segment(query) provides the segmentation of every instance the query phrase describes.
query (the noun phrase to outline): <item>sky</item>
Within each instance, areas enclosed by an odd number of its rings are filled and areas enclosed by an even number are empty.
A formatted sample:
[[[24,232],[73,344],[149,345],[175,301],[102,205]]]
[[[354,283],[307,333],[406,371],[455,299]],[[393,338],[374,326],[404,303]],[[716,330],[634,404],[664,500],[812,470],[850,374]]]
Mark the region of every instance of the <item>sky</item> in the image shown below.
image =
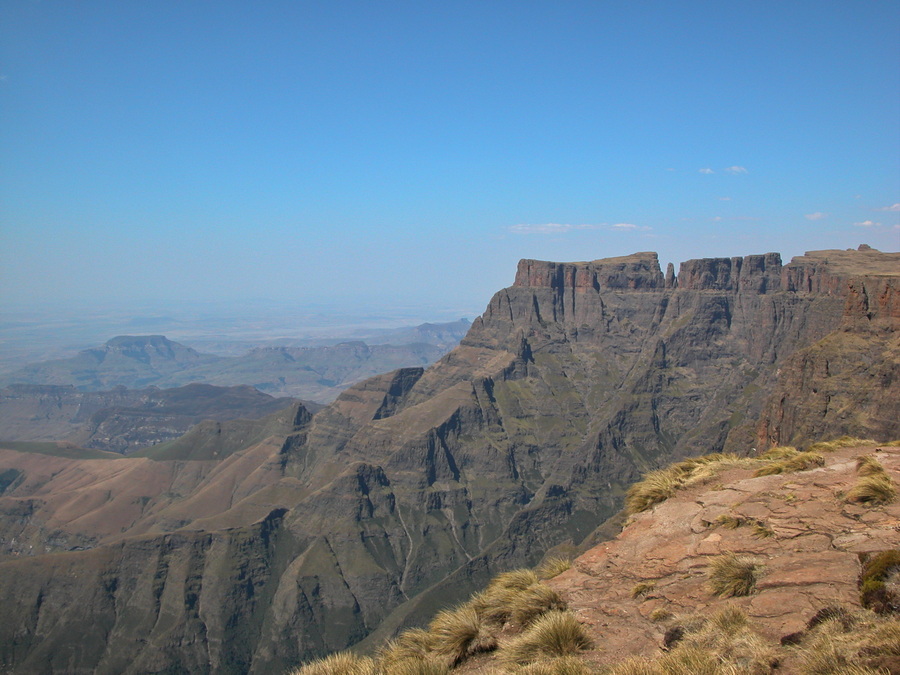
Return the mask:
[[[896,252],[900,242],[900,2],[883,0],[673,2],[669,0],[372,2],[1,0],[0,5],[0,302],[4,307],[55,304],[86,311],[107,304],[171,309],[182,303],[281,303],[341,308],[407,306],[481,313],[494,292],[512,283],[518,259],[588,260],[656,250],[663,264],[694,258],[780,252],[785,261],[808,250],[870,246]]]

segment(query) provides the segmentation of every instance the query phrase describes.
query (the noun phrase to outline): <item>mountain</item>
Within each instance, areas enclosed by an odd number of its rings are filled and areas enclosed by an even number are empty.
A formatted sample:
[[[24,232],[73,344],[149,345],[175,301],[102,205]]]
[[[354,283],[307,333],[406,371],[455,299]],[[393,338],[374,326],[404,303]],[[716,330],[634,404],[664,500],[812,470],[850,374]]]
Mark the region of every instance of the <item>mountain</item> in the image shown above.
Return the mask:
[[[6,441],[52,441],[65,440],[83,447],[123,453],[179,437],[204,419],[223,421],[236,418],[257,419],[294,404],[294,399],[284,398],[276,399],[248,386],[220,387],[203,384],[190,384],[183,387],[167,389],[152,387],[144,389],[128,389],[121,387],[102,392],[83,392],[71,386],[39,385],[12,385],[0,391],[0,436]]]
[[[286,396],[329,403],[347,387],[368,377],[402,367],[430,365],[458,343],[463,329],[469,323],[464,320],[443,324],[423,324],[417,327],[383,332],[384,344],[371,344],[358,340],[318,346],[274,346],[253,348],[243,355],[226,357],[201,353],[161,336],[121,336],[111,339],[101,347],[85,350],[73,357],[32,364],[0,378],[0,383],[7,386],[19,384],[72,386],[81,391],[100,391],[117,387],[140,388],[151,386],[166,388],[180,387],[192,383],[203,383],[226,387],[249,385],[272,395]]]
[[[621,507],[624,493],[640,474],[682,457],[723,450],[747,455],[772,443],[797,442],[871,423],[884,438],[900,437],[900,401],[891,394],[898,375],[900,255],[862,250],[813,252],[783,267],[777,254],[689,261],[663,274],[652,252],[580,263],[520,262],[514,285],[497,293],[458,347],[427,369],[405,368],[355,384],[313,417],[300,408],[278,421],[260,420],[253,427],[202,425],[155,456],[86,460],[7,450],[0,457],[7,472],[0,505],[5,561],[0,564],[0,663],[10,672],[91,670],[98,672],[269,672],[429,619],[436,607],[462,599],[500,570],[536,562],[551,548],[579,545]],[[837,387],[848,390],[854,409],[812,403]],[[864,358],[869,339],[880,345],[877,358]],[[847,357],[833,363],[833,350]]]

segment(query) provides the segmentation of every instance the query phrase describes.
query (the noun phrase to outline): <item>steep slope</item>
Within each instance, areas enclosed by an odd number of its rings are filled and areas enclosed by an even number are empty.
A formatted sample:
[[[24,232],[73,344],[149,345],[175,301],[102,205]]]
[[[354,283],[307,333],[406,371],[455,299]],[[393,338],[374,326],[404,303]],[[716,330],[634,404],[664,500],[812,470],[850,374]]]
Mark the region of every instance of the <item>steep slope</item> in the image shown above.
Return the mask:
[[[663,276],[654,253],[580,263],[520,262],[514,285],[497,293],[459,346],[429,369],[407,368],[361,382],[287,435],[278,435],[218,459],[213,440],[194,456],[187,441],[175,458],[160,463],[203,472],[203,482],[170,499],[151,520],[134,524],[92,550],[29,558],[27,580],[20,560],[0,564],[0,592],[12,647],[1,653],[6,669],[60,671],[76,666],[101,672],[164,670],[188,669],[199,672],[267,672],[358,642],[380,627],[384,631],[431,616],[436,606],[465,596],[502,568],[534,563],[553,545],[579,543],[621,506],[624,491],[642,472],[685,456],[720,450],[749,454],[772,425],[760,415],[771,408],[785,364],[852,321],[896,336],[897,276],[879,274],[883,259],[898,263],[900,255],[865,250],[841,253],[875,274],[852,275],[828,262],[836,252],[808,253],[808,260],[782,267],[778,254],[687,262]],[[890,379],[863,385],[884,391],[859,399],[870,415],[889,420],[883,432],[900,437],[900,403],[890,395]],[[821,411],[793,424],[791,434],[840,425],[840,419]],[[73,654],[68,636],[74,624],[103,626]],[[73,572],[89,564],[91,584],[60,584],[61,565]],[[889,310],[859,312],[859,288]],[[825,387],[831,375],[825,371],[804,386]],[[17,487],[20,502],[32,498]]]

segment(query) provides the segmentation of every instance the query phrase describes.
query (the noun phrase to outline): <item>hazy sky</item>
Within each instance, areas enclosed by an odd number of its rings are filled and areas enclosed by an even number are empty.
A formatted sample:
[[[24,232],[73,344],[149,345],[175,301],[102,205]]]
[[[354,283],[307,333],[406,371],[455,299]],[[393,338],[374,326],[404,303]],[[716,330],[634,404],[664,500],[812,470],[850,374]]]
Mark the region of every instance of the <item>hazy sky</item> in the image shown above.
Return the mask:
[[[7,302],[155,302],[162,308],[184,301],[269,299],[278,301],[425,305],[483,309],[493,292],[512,282],[517,259],[583,260],[655,249],[665,261],[779,251],[787,258],[810,249],[855,247],[863,241],[883,250],[900,249],[900,1],[765,1],[466,1],[355,2],[3,0],[0,9],[0,291]]]

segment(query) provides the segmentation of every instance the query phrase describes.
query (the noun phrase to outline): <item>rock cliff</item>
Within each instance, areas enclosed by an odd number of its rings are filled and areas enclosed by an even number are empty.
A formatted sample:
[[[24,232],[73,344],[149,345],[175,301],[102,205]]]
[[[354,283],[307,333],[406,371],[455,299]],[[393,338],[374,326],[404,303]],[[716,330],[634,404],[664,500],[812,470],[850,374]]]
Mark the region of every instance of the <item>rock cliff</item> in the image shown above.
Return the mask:
[[[77,460],[63,460],[45,480],[28,481],[36,466],[21,453],[4,453],[4,465],[16,473],[0,499],[3,518],[91,549],[0,563],[0,664],[14,672],[189,670],[199,672],[268,672],[432,616],[437,605],[464,597],[501,569],[535,562],[552,546],[579,544],[621,506],[624,491],[642,472],[686,456],[722,450],[745,454],[770,443],[842,434],[851,413],[819,408],[812,393],[839,386],[850,391],[857,424],[875,420],[879,437],[900,437],[900,403],[896,398],[898,253],[816,251],[783,267],[777,254],[687,262],[664,275],[652,252],[582,263],[521,262],[513,286],[497,292],[458,347],[427,369],[407,368],[363,381],[312,418],[302,414],[268,438],[231,430],[224,459],[215,455],[217,428],[204,429],[164,456],[99,461],[92,479]],[[155,477],[125,499],[133,513],[114,528],[92,533],[88,514],[113,498],[108,473],[151,469]],[[856,355],[834,373],[832,353],[853,344]],[[88,639],[72,644],[73,626],[98,626]],[[46,505],[65,492],[67,512]],[[879,344],[880,353],[862,360],[867,344]]]

